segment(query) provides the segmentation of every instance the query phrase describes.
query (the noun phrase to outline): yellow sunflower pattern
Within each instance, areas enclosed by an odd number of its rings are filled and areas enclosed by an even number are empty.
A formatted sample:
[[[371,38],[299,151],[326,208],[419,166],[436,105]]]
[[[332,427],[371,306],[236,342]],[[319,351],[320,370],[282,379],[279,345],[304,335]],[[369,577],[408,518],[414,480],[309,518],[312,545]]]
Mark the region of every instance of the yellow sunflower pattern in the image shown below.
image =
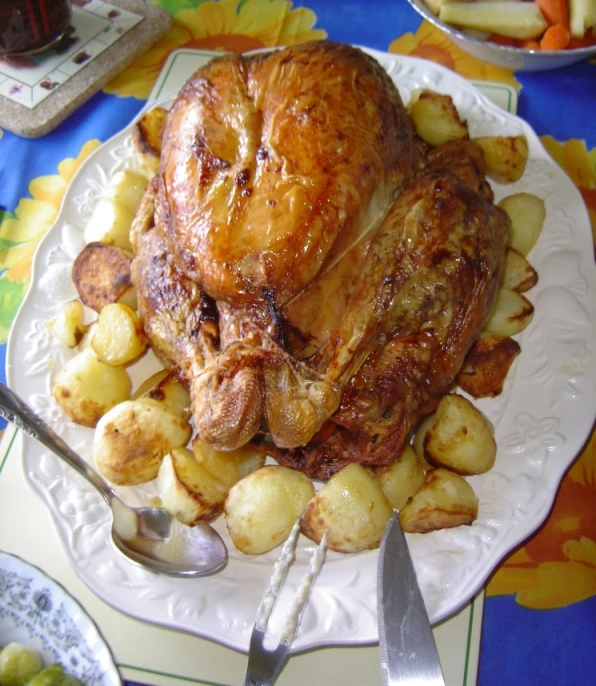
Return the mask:
[[[284,45],[293,45],[313,40],[320,40],[327,37],[326,31],[313,28],[316,22],[316,14],[306,7],[292,9],[292,3],[285,0],[271,0],[267,2],[260,0],[220,0],[206,2],[193,9],[173,10],[174,23],[171,31],[151,49],[104,87],[104,91],[122,97],[133,97],[146,99],[169,54],[174,50],[181,48],[240,52]]]
[[[553,158],[567,173],[578,188],[587,207],[591,222],[595,245],[596,245],[596,149],[588,151],[583,140],[573,139],[561,144],[549,136],[543,136],[542,141],[546,149]]]
[[[1,219],[0,228],[0,344],[6,343],[12,321],[28,287],[33,256],[40,241],[56,219],[64,194],[74,174],[90,153],[100,145],[100,141],[94,139],[85,143],[76,158],[67,158],[59,163],[56,175],[41,176],[33,179],[28,186],[31,197],[21,198],[13,214],[5,213]]]
[[[489,583],[487,589],[487,596],[515,594],[517,602],[522,606],[533,609],[552,609],[575,603],[596,595],[596,519],[594,515],[594,500],[596,496],[596,434],[593,434],[588,445],[563,481],[550,516],[540,530],[522,547],[505,560]]]

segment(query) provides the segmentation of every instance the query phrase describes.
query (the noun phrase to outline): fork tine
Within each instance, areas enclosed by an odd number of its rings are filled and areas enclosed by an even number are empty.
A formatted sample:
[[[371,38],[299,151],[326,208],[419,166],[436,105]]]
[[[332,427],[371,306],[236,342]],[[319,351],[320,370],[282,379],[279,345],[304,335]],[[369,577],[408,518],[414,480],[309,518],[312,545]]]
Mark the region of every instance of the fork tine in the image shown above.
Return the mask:
[[[278,598],[279,591],[287,575],[289,567],[294,559],[299,531],[299,519],[293,527],[283,547],[278,560],[275,564],[267,589],[259,606],[250,641],[247,670],[243,686],[271,686],[277,678],[286,662],[291,645],[295,638],[304,611],[308,601],[312,584],[324,561],[327,537],[326,532],[311,558],[308,568],[300,583],[285,623],[281,631],[279,643],[273,650],[267,650],[263,644],[270,617]]]
[[[294,559],[300,527],[300,520],[297,520],[281,550],[280,556],[275,563],[273,572],[267,589],[258,608],[255,626],[262,631],[266,631],[270,616],[277,600],[279,591],[287,575],[290,565]]]
[[[315,578],[320,570],[325,557],[328,532],[325,533],[321,541],[311,557],[307,571],[303,577],[292,604],[289,615],[281,632],[281,641],[287,642],[289,647],[293,643],[303,614],[309,598],[311,588]]]

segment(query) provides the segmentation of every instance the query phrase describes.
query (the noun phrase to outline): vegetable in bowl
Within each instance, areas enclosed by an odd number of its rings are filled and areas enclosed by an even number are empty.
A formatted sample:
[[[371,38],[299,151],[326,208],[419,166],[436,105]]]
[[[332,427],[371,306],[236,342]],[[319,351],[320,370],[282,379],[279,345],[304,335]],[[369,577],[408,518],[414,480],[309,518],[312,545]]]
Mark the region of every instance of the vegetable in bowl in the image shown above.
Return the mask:
[[[596,55],[596,0],[408,0],[411,6],[427,21],[446,35],[462,49],[478,59],[512,71],[545,71],[565,67]]]
[[[67,673],[62,665],[57,663],[44,667],[43,658],[37,650],[18,642],[11,642],[0,650],[0,686],[81,686],[81,682],[73,676]]]
[[[585,47],[596,44],[596,35],[593,30],[596,26],[596,0],[511,0],[503,2],[486,0],[461,2],[448,0],[427,0],[427,4],[435,13],[441,21],[465,30],[485,32],[487,40],[500,44],[524,49],[553,51]]]

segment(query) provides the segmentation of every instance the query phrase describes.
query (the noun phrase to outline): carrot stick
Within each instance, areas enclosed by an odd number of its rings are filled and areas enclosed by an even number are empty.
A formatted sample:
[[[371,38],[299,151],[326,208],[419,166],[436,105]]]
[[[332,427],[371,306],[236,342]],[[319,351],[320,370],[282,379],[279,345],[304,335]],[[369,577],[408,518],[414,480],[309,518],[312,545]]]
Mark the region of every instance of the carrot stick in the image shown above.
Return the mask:
[[[570,37],[569,31],[562,24],[556,24],[548,27],[540,41],[540,47],[542,50],[553,51],[557,51],[566,48],[569,43]]]
[[[569,28],[569,17],[567,0],[535,0],[535,1],[549,25],[553,26],[559,24],[563,26],[567,29]]]

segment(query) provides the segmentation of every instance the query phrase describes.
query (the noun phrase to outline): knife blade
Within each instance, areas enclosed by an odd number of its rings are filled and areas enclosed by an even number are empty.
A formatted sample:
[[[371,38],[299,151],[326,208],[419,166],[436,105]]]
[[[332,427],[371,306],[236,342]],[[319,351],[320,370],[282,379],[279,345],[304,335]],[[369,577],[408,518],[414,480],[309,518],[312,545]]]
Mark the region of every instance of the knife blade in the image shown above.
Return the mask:
[[[378,587],[377,600],[379,639],[383,685],[390,686],[409,684],[441,686],[445,685],[436,645],[406,540],[397,513],[394,514],[385,531],[380,548],[377,578]]]

